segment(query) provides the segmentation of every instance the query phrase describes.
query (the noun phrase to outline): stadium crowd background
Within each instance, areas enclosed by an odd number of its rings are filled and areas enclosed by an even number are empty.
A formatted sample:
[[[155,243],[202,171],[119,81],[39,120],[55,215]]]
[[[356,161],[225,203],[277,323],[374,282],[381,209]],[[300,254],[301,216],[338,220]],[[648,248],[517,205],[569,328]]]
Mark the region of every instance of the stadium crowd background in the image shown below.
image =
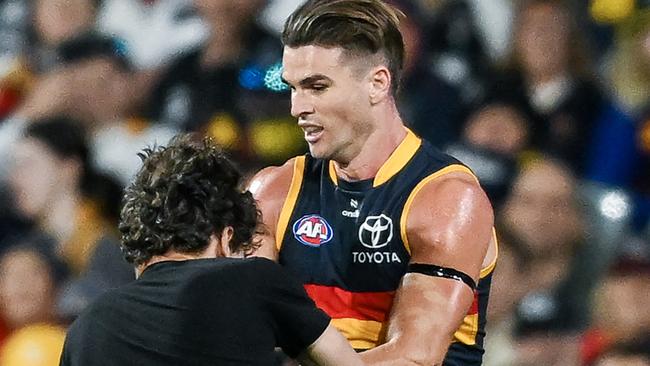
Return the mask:
[[[491,296],[485,365],[650,365],[650,2],[642,0],[555,1],[551,0],[391,0],[408,16],[402,24],[408,53],[399,103],[402,116],[412,129],[475,170],[493,202],[501,248]],[[301,0],[0,0],[0,345],[0,366],[56,365],[66,326],[99,293],[131,279],[132,271],[120,256],[116,226],[121,190],[139,166],[138,150],[154,143],[163,144],[178,131],[196,131],[213,136],[248,173],[306,151],[302,133],[289,113],[289,93],[280,78],[282,48],[278,37],[284,19]]]

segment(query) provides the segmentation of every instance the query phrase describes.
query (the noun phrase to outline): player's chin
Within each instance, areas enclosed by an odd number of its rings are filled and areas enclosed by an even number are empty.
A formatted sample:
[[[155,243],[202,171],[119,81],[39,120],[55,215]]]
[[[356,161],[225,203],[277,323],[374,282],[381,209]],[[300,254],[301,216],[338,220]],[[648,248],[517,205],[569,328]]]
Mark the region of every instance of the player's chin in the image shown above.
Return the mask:
[[[331,154],[324,144],[320,143],[310,143],[309,146],[310,155],[315,158],[320,159],[329,159],[331,155]]]

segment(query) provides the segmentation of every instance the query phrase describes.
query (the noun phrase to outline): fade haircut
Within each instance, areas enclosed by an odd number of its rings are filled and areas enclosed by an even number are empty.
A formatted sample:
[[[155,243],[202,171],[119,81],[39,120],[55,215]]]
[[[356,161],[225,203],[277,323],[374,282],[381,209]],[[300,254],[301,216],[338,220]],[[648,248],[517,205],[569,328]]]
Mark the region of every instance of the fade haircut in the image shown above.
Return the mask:
[[[387,64],[392,79],[391,91],[395,97],[399,89],[404,60],[404,44],[402,36],[399,30],[400,17],[405,17],[402,12],[380,0],[309,0],[293,12],[286,21],[282,35],[282,41],[285,46],[294,48],[302,46],[313,45],[324,47],[342,47],[346,52],[346,56],[366,57],[370,55],[380,55]]]
[[[126,260],[136,265],[145,264],[153,255],[161,255],[170,250],[191,254],[200,253],[208,246],[211,234],[220,234],[228,225],[234,229],[230,245],[231,251],[248,253],[258,246],[252,240],[259,222],[260,214],[251,193],[240,190],[241,174],[220,148],[209,138],[199,139],[193,134],[183,134],[172,139],[167,147],[146,148],[139,155],[143,162],[143,166],[125,192],[120,219],[121,245]]]

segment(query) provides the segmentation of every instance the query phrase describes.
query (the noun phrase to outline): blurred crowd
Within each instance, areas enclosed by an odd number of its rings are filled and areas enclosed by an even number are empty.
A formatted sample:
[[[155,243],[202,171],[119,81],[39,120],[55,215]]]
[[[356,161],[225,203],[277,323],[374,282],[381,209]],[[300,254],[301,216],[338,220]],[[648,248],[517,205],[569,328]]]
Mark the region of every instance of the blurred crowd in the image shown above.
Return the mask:
[[[486,366],[531,365],[650,366],[650,0],[389,0],[407,15],[401,24],[407,50],[404,78],[398,102],[402,116],[411,129],[472,168],[491,198],[496,214],[500,251],[491,293],[485,360]],[[302,0],[0,0],[0,366],[56,365],[66,327],[99,293],[133,279],[133,270],[121,257],[117,227],[121,192],[139,166],[138,153],[143,147],[166,143],[175,133],[189,130],[214,137],[248,174],[306,151],[301,131],[289,113],[289,93],[280,76],[282,51],[279,36],[284,19]]]

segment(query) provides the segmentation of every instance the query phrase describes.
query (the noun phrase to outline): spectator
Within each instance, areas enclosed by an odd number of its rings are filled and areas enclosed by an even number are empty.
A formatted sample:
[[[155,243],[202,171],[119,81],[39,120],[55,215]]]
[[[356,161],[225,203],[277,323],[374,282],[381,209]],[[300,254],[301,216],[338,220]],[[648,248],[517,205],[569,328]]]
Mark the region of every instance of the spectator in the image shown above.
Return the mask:
[[[75,276],[85,276],[93,279],[95,287],[100,290],[112,287],[129,281],[133,275],[129,267],[121,258],[115,231],[115,223],[110,221],[107,212],[116,212],[118,208],[112,208],[120,200],[106,195],[107,179],[94,173],[88,159],[88,148],[83,129],[70,120],[59,118],[36,121],[28,127],[23,138],[16,143],[15,164],[10,173],[9,182],[14,193],[19,211],[39,228],[56,240],[55,251],[68,265]],[[103,253],[100,257],[95,253]]]
[[[429,56],[433,72],[456,88],[463,106],[469,106],[473,105],[484,96],[488,74],[490,70],[490,62],[478,27],[472,15],[472,8],[469,0],[460,0],[456,1],[440,1],[430,25],[427,30]]]
[[[411,2],[402,0],[393,0],[392,3],[407,16],[400,21],[400,29],[402,33],[405,45],[405,58],[400,89],[398,96],[398,107],[404,120],[416,133],[440,148],[457,139],[459,131],[459,123],[464,108],[460,99],[459,90],[430,70],[427,49],[429,43],[426,20],[419,16],[421,12],[419,8]]]
[[[647,306],[638,305],[650,303],[650,247],[646,241],[628,238],[623,244],[619,256],[612,266],[600,286],[596,300],[593,325],[588,333],[584,343],[585,352],[584,357],[586,362],[591,362],[595,356],[612,345],[620,343],[633,343],[644,342],[650,333],[650,311]]]
[[[32,242],[16,246],[4,252],[0,258],[0,310],[1,316],[10,331],[14,331],[33,324],[44,323],[53,324],[57,322],[55,311],[56,298],[61,284],[67,274],[67,270],[65,266],[49,249],[44,243],[34,239]]]
[[[494,84],[487,95],[489,100],[501,101],[505,100],[520,106],[529,116],[531,123],[531,146],[542,151],[555,155],[568,163],[572,170],[580,176],[584,173],[588,150],[592,141],[592,132],[599,123],[610,123],[607,119],[626,118],[615,110],[610,114],[604,114],[605,110],[611,106],[592,79],[589,62],[583,37],[568,9],[561,0],[527,0],[522,2],[517,14],[517,20],[514,32],[514,46],[511,64],[505,73],[496,76]]]
[[[30,68],[38,74],[51,70],[60,61],[57,49],[61,44],[78,36],[89,32],[93,29],[99,0],[35,0],[32,4],[32,27],[30,57]]]
[[[524,112],[519,109],[516,105],[503,103],[493,103],[480,108],[471,114],[463,129],[460,141],[446,147],[446,152],[465,163],[474,171],[491,200],[494,206],[498,207],[508,193],[518,167],[517,163],[523,156],[524,150],[529,146],[530,124]]]
[[[304,151],[302,135],[293,118],[288,116],[289,102],[285,87],[280,78],[282,45],[276,36],[258,26],[255,19],[266,3],[261,0],[252,0],[245,2],[194,0],[199,13],[212,28],[210,37],[202,48],[186,55],[170,66],[156,88],[149,102],[149,118],[187,130],[204,132],[210,135],[230,152],[235,153],[239,161],[249,167],[259,165],[259,160],[265,163],[284,161],[287,156]]]

